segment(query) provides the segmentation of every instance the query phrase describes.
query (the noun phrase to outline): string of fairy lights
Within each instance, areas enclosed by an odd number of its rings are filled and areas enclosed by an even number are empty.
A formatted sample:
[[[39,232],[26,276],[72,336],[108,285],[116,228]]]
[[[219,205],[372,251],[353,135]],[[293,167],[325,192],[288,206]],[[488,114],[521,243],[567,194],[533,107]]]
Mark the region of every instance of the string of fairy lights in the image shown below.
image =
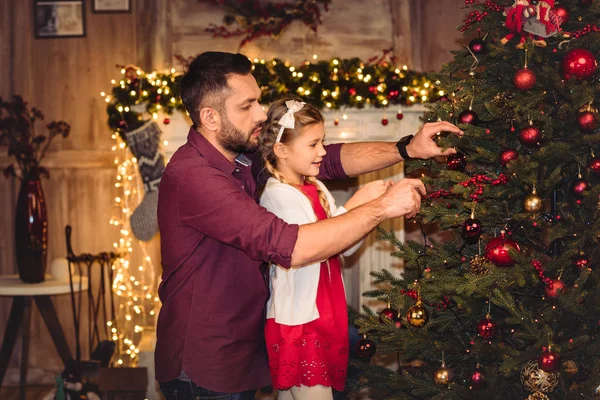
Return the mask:
[[[120,238],[112,244],[116,252],[122,256],[113,264],[114,276],[111,287],[116,299],[117,309],[115,315],[115,319],[107,322],[112,335],[111,339],[117,343],[116,350],[116,364],[122,366],[137,365],[138,346],[144,329],[154,329],[154,320],[157,310],[158,298],[156,294],[156,275],[152,259],[148,252],[146,243],[135,239],[131,234],[129,219],[136,206],[141,202],[143,195],[143,184],[137,169],[137,161],[118,134],[114,133],[112,137],[117,143],[112,146],[116,171],[115,187],[118,193],[114,199],[114,214],[108,223],[119,228]]]
[[[112,88],[110,93],[100,93],[107,105],[108,123],[112,131],[114,160],[116,170],[115,187],[118,193],[114,199],[114,213],[109,223],[119,229],[119,238],[112,244],[116,252],[122,255],[113,266],[114,274],[112,289],[118,304],[115,319],[107,322],[113,341],[117,342],[115,361],[118,366],[131,366],[137,364],[140,343],[144,330],[154,328],[158,305],[156,272],[146,244],[132,236],[129,220],[134,210],[140,203],[144,195],[143,185],[137,166],[137,161],[129,149],[125,140],[125,133],[141,126],[149,116],[156,120],[160,117],[165,125],[170,123],[169,115],[177,110],[185,112],[179,93],[179,83],[182,73],[173,68],[162,72],[155,71],[148,73],[133,65],[120,66],[121,78],[111,80]],[[429,102],[443,95],[425,75],[409,70],[407,66],[396,67],[386,63],[366,64],[358,59],[344,60],[336,58],[326,62],[317,60],[316,54],[311,62],[305,62],[298,66],[278,60],[253,59],[253,73],[262,92],[262,100],[266,105],[285,93],[294,93],[317,107],[330,109],[374,107],[383,108],[398,104],[405,105]]]

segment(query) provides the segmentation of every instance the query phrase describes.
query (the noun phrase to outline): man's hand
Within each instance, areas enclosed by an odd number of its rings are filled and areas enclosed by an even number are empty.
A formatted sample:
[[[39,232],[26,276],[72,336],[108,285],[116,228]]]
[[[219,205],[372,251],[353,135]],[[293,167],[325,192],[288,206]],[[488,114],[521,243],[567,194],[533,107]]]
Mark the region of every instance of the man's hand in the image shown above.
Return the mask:
[[[367,183],[360,188],[358,190],[346,203],[344,207],[347,211],[357,207],[361,205],[372,201],[378,198],[384,194],[393,183],[392,181],[375,180]]]
[[[454,148],[450,148],[443,150],[434,142],[433,137],[437,134],[442,131],[450,132],[460,137],[464,135],[464,132],[454,125],[446,121],[438,121],[440,122],[427,123],[416,133],[410,142],[406,147],[406,151],[411,158],[426,159],[438,156],[446,156],[457,153]]]
[[[379,201],[383,209],[386,218],[394,218],[404,216],[407,218],[412,218],[419,212],[421,203],[421,196],[426,194],[426,190],[424,184],[418,179],[405,178],[391,186],[387,192],[375,201]]]

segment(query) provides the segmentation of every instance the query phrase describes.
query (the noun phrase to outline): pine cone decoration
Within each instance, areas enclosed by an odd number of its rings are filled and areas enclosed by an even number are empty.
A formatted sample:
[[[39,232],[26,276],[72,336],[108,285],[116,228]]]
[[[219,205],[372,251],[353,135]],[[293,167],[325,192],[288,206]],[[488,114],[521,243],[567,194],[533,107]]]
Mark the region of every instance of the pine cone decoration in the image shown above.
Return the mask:
[[[489,270],[492,265],[486,257],[482,255],[477,255],[469,262],[470,266],[470,270],[472,274],[479,275],[483,275],[489,272]]]

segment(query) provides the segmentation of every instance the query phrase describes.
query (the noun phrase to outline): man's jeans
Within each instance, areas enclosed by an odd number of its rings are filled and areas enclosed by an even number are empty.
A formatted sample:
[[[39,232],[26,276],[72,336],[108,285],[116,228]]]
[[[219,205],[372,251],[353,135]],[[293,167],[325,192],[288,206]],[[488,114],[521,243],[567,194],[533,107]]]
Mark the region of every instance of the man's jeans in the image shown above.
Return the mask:
[[[239,393],[226,393],[214,392],[195,385],[193,382],[176,379],[171,381],[163,383],[160,383],[160,388],[166,400],[254,400],[256,390],[247,391]]]

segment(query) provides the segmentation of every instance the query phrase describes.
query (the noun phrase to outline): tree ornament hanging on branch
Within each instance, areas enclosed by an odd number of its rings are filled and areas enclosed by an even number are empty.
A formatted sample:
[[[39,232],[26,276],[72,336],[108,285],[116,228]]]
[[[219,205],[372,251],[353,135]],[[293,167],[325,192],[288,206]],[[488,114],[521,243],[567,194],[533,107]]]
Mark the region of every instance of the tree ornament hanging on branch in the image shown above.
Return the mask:
[[[423,303],[420,297],[420,287],[417,291],[417,300],[416,304],[409,308],[407,315],[407,319],[410,325],[418,328],[422,327],[426,325],[429,319],[429,313],[423,305]]]
[[[498,330],[498,326],[496,322],[492,320],[490,314],[487,314],[485,318],[479,321],[477,325],[477,333],[480,337],[485,339],[489,339],[493,337],[497,334]]]
[[[474,209],[473,209],[470,216],[462,225],[461,233],[463,238],[467,243],[472,244],[477,243],[483,230],[481,223],[478,219],[475,219]]]
[[[528,126],[521,130],[519,137],[519,141],[524,145],[530,147],[534,147],[539,145],[542,136],[541,131],[538,127],[534,126],[531,119]]]
[[[574,198],[578,199],[582,199],[587,193],[591,187],[589,183],[584,179],[583,179],[581,174],[579,171],[578,177],[571,182],[570,192]]]
[[[477,389],[479,389],[486,385],[485,377],[482,365],[478,363],[476,365],[475,371],[471,374],[470,381],[470,388]]]
[[[550,400],[549,397],[544,394],[540,392],[536,392],[528,396],[526,400]]]
[[[582,250],[577,255],[573,257],[572,263],[574,267],[575,267],[580,271],[591,266],[591,261]]]
[[[468,48],[476,55],[485,54],[487,51],[487,44],[485,41],[485,35],[484,38],[476,38],[470,41],[468,45]]]
[[[591,104],[589,104],[582,108],[579,113],[577,119],[577,124],[579,129],[584,133],[592,133],[596,129],[597,125],[597,120],[598,114],[596,109],[591,106]]]
[[[366,334],[364,334],[362,339],[359,340],[356,345],[356,353],[359,358],[365,361],[369,362],[376,352],[376,345],[372,340],[368,339]]]
[[[559,354],[553,350],[551,345],[549,345],[548,348],[543,351],[538,358],[538,366],[542,371],[550,373],[555,373],[559,371],[561,363],[561,358]]]
[[[443,386],[447,386],[451,382],[452,378],[452,373],[450,369],[446,367],[444,359],[444,354],[442,351],[442,359],[440,368],[434,372],[434,381],[436,385]]]
[[[513,77],[513,82],[516,88],[522,91],[526,91],[531,89],[535,86],[537,79],[535,73],[526,67],[519,69],[516,73],[514,79]]]
[[[539,368],[537,360],[530,360],[522,367],[520,375],[522,385],[527,390],[533,392],[551,393],[559,385],[560,375],[556,373],[549,373],[544,371]]]
[[[597,61],[593,53],[588,50],[580,48],[576,48],[568,51],[563,60],[563,75],[566,80],[569,80],[572,76],[580,80],[584,80],[592,77],[595,75],[597,67]]]
[[[516,150],[512,149],[506,149],[501,152],[499,157],[499,161],[502,166],[505,166],[511,161],[518,159],[518,154]]]
[[[522,91],[526,91],[531,89],[535,86],[537,79],[535,73],[528,69],[528,62],[527,60],[528,52],[529,51],[525,50],[525,60],[524,67],[518,70],[513,78],[513,82],[516,88]]]
[[[465,154],[461,153],[462,152],[457,152],[457,153],[449,155],[447,158],[447,168],[451,170],[463,172],[465,170],[466,166],[467,163]]]
[[[539,212],[542,208],[543,204],[542,200],[537,194],[535,184],[533,188],[531,194],[525,197],[523,204],[524,210],[529,213],[535,213]]]
[[[520,247],[518,243],[506,237],[503,230],[501,236],[490,239],[486,245],[485,252],[486,257],[497,266],[504,267],[508,267],[513,265],[515,261],[510,254],[510,250],[520,252]]]

